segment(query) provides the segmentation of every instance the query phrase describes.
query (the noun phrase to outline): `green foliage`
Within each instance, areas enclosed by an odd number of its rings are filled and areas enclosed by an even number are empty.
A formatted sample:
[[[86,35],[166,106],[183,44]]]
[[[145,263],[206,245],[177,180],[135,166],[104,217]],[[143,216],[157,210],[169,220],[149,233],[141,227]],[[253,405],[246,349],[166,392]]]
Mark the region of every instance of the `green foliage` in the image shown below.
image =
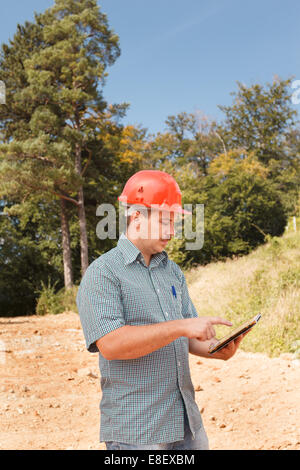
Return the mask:
[[[0,117],[4,143],[0,147],[0,197],[13,201],[22,208],[24,201],[34,201],[36,194],[43,200],[45,205],[64,200],[64,205],[57,203],[57,214],[64,214],[62,236],[63,242],[64,268],[68,264],[71,270],[69,229],[68,205],[72,204],[77,211],[83,271],[88,265],[88,245],[84,197],[92,199],[95,192],[95,185],[111,173],[110,181],[116,177],[114,170],[116,155],[103,142],[108,134],[115,132],[116,124],[112,121],[125,115],[127,104],[108,106],[103,98],[101,89],[107,76],[107,68],[114,63],[120,53],[118,37],[109,27],[106,15],[101,12],[96,0],[56,0],[53,6],[41,14],[35,14],[35,24],[27,23],[24,28],[19,28],[11,44],[3,46],[0,58],[0,69],[8,89],[7,105],[0,109]],[[72,211],[73,218],[76,212]]]
[[[36,314],[41,316],[49,314],[57,314],[62,313],[66,311],[72,311],[77,312],[76,299],[77,291],[79,286],[74,286],[70,289],[67,290],[63,288],[56,292],[56,281],[52,286],[49,277],[47,286],[42,280],[41,285],[41,289],[37,291],[39,295],[37,302],[36,309]]]
[[[62,288],[58,293],[58,294],[61,300],[62,308],[63,306],[63,311],[70,311],[77,312],[76,296],[77,296],[78,289],[78,285],[73,285],[72,289],[68,289]]]
[[[156,165],[164,165],[169,162],[173,165],[184,168],[186,165],[190,165],[195,173],[199,176],[207,175],[209,165],[218,153],[222,152],[224,148],[224,143],[221,137],[216,131],[217,126],[215,122],[209,122],[208,118],[199,112],[189,114],[184,112],[176,116],[170,115],[166,120],[167,130],[164,134],[160,133],[151,141],[151,155]]]
[[[284,206],[285,212],[289,215],[295,215],[299,207],[300,162],[299,155],[300,147],[299,128],[295,127],[295,117],[297,113],[292,107],[291,92],[292,94],[291,79],[283,80],[275,78],[272,83],[268,83],[264,86],[257,84],[248,87],[238,82],[238,92],[232,93],[234,100],[232,106],[219,106],[225,114],[225,121],[220,128],[229,149],[242,148],[249,152],[254,152],[259,160],[268,170],[268,177],[276,184],[276,188]]]
[[[35,207],[35,217],[29,215],[30,209],[28,205],[26,214],[28,218],[27,222],[22,218],[22,225],[16,215],[7,216],[7,210],[17,206],[0,200],[0,316],[19,316],[32,314],[35,308],[36,293],[41,281],[45,282],[49,276],[62,287],[62,280],[61,276],[62,264],[59,247],[57,245],[57,230],[53,230],[54,221],[51,217],[51,207],[49,207],[49,219],[38,204]]]
[[[291,100],[291,79],[283,80],[276,78],[273,83],[269,83],[265,86],[257,84],[247,87],[238,81],[238,91],[231,94],[235,97],[232,106],[219,106],[226,116],[225,124],[226,134],[226,140],[231,148],[238,148],[242,147],[248,151],[255,151],[260,161],[266,165],[272,164],[272,161],[282,160],[285,154],[285,139],[283,138],[290,129],[294,122],[294,118],[296,111],[292,109]]]
[[[19,29],[10,45],[3,45],[0,60],[1,79],[7,84],[7,105],[1,108],[0,118],[6,144],[0,146],[1,166],[0,193],[13,197],[30,198],[35,191],[49,199],[66,195],[76,205],[74,197],[83,182],[81,171],[75,157],[75,148],[79,145],[83,153],[83,164],[89,164],[92,149],[99,148],[98,138],[103,126],[107,125],[111,116],[121,114],[125,108],[114,106],[106,113],[107,104],[103,99],[98,86],[105,79],[105,69],[115,61],[119,55],[118,37],[109,29],[106,16],[102,14],[95,0],[71,0],[64,2],[57,0],[54,6],[42,14],[36,15],[34,24],[29,23]]]
[[[36,308],[36,314],[41,316],[46,315],[51,313],[56,314],[63,312],[59,297],[55,294],[55,289],[56,281],[52,286],[49,278],[47,286],[42,280],[41,285],[41,289],[37,291],[39,295]]]
[[[280,198],[271,182],[250,172],[233,170],[223,177],[210,176],[200,179],[195,177],[192,171],[185,168],[182,173],[177,172],[176,177],[183,191],[184,200],[194,204],[204,204],[204,245],[200,250],[185,250],[185,241],[179,244],[181,252],[179,256],[172,254],[179,264],[186,267],[190,265],[205,264],[211,261],[248,253],[260,244],[265,242],[267,236],[279,236],[283,233],[287,220]],[[193,231],[199,233],[203,228],[195,226],[197,221],[194,213],[192,223]]]

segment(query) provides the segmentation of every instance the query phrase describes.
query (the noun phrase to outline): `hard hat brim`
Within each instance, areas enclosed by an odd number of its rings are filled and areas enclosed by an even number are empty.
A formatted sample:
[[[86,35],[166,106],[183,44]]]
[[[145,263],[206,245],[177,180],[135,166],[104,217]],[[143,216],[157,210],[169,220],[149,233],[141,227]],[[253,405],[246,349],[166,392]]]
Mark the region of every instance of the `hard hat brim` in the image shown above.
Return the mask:
[[[153,210],[172,212],[180,214],[187,214],[191,216],[192,212],[182,208],[179,204],[174,204],[173,206],[153,204],[151,205],[131,202],[119,195],[118,199],[125,207],[129,206],[132,207],[132,206],[136,207],[136,210],[139,210],[139,207],[144,208],[149,208]]]

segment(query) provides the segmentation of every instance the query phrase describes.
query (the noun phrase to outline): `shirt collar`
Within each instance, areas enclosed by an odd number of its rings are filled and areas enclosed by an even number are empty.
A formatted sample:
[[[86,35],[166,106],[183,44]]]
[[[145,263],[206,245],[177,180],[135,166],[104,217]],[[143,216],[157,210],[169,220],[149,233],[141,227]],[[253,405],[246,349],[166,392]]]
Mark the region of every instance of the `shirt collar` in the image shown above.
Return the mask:
[[[125,263],[126,265],[131,263],[137,259],[142,257],[142,253],[140,251],[127,237],[123,231],[119,238],[117,245],[121,251],[124,257]],[[168,257],[167,253],[164,249],[162,252],[152,255],[149,267],[152,265],[158,266],[161,261],[165,264],[167,263]]]

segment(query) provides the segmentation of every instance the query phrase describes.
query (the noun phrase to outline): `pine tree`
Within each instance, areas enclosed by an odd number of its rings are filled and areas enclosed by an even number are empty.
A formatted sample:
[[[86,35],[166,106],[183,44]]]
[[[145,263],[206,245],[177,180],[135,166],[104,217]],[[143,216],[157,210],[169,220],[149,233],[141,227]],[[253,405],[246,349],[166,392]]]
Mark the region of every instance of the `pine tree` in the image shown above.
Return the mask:
[[[0,150],[4,157],[1,164],[2,176],[2,193],[5,194],[17,187],[19,192],[28,197],[29,192],[40,192],[47,199],[58,198],[61,202],[60,207],[64,254],[66,283],[71,286],[70,247],[66,211],[66,203],[71,203],[77,206],[80,230],[81,262],[82,275],[88,267],[88,246],[83,188],[85,175],[93,156],[92,152],[98,139],[99,130],[116,114],[124,112],[126,105],[107,106],[99,86],[104,84],[107,75],[106,68],[114,63],[120,53],[117,36],[109,28],[106,15],[102,14],[95,0],[56,0],[55,5],[40,15],[35,16],[35,28],[37,28],[40,47],[34,48],[22,63],[24,71],[24,79],[19,89],[18,100],[19,107],[26,110],[25,124],[17,120],[12,126],[11,141],[2,145]]]

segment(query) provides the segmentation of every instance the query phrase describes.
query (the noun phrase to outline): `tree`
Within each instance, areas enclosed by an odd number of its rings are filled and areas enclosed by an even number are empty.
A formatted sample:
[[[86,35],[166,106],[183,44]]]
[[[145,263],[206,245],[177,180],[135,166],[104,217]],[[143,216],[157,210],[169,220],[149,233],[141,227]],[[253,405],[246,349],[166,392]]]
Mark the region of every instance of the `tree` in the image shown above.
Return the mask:
[[[299,215],[300,211],[300,128],[296,127],[287,134],[286,143],[286,153],[288,157],[285,163],[285,168],[281,171],[276,180],[281,193],[284,205],[288,214],[292,216]]]
[[[22,64],[27,82],[20,87],[19,100],[20,107],[28,107],[33,111],[24,129],[21,122],[13,134],[13,141],[3,145],[1,150],[5,158],[2,169],[2,173],[7,182],[7,175],[11,177],[10,189],[6,186],[6,192],[17,186],[26,192],[25,197],[29,197],[29,191],[40,191],[48,200],[54,197],[60,199],[61,221],[65,261],[71,257],[66,214],[66,201],[77,206],[80,230],[81,264],[83,274],[88,266],[88,245],[83,188],[87,169],[91,162],[99,131],[115,115],[123,116],[127,105],[115,105],[108,108],[99,86],[104,84],[107,75],[106,68],[114,63],[119,54],[118,38],[108,26],[106,15],[102,14],[95,0],[56,0],[55,5],[44,13],[35,17],[37,27],[42,29],[42,47],[34,49]]]
[[[175,165],[181,167],[191,164],[194,170],[199,176],[206,175],[209,164],[214,158],[217,153],[221,152],[224,148],[224,143],[221,137],[216,131],[216,122],[209,122],[208,118],[199,111],[191,114],[183,112],[175,116],[171,115],[166,118],[167,131],[164,133],[158,133],[156,137],[151,141],[151,156],[158,166],[170,161]]]
[[[185,250],[186,238],[172,240],[168,246],[168,252],[174,261],[186,267],[195,266],[237,255],[247,254],[254,248],[265,241],[267,235],[278,236],[282,234],[285,228],[287,219],[282,202],[274,183],[267,176],[266,169],[253,154],[245,155],[243,160],[239,159],[241,152],[230,150],[227,154],[219,155],[211,164],[208,170],[208,175],[200,178],[196,175],[191,166],[172,172],[182,191],[183,201],[192,204],[194,209],[196,204],[204,204],[204,243],[202,249],[190,250]],[[203,221],[196,218],[195,210],[192,216],[192,226],[193,232],[199,234],[203,229]]]
[[[1,103],[0,110],[0,128],[1,140],[8,142],[13,138],[18,139],[26,138],[30,130],[29,122],[36,107],[35,101],[31,100],[25,101],[22,97],[24,90],[28,85],[28,81],[25,66],[25,61],[35,52],[43,47],[42,26],[35,23],[26,22],[25,25],[17,25],[17,30],[12,40],[7,44],[2,44],[0,56],[0,80],[5,83],[6,93],[6,105]]]
[[[24,62],[34,53],[44,47],[43,34],[43,29],[41,24],[26,22],[24,26],[18,24],[16,33],[9,44],[2,44],[0,63],[0,76],[6,86],[6,105],[0,106],[0,119],[1,141],[6,142],[13,142],[28,138],[32,131],[31,120],[37,108],[36,101],[27,99],[24,95],[29,84]],[[41,174],[37,168],[35,182],[34,177],[27,178],[31,172],[30,165],[23,165],[20,173],[20,163],[16,168],[15,161],[10,161],[7,156],[1,160],[1,185],[0,192],[2,197],[6,198],[11,197],[15,204],[5,204],[5,215],[11,215],[12,219],[20,221],[20,217],[28,220],[30,210],[33,217],[35,211],[32,204],[30,206],[25,202],[29,195],[41,193]],[[63,231],[65,278],[65,285],[68,287],[72,285],[72,271],[70,255],[70,242],[69,237],[65,238],[65,233],[68,232],[65,207],[62,208]],[[42,161],[42,156],[36,156],[36,160]],[[2,153],[7,148],[2,145]],[[41,202],[35,199],[36,205]]]
[[[233,172],[239,173],[240,172],[247,174],[257,175],[263,178],[267,178],[269,171],[258,159],[256,153],[253,151],[248,152],[244,149],[237,149],[233,150],[230,150],[224,154],[219,154],[211,163],[208,170],[209,174],[219,178],[225,178]]]
[[[294,123],[294,117],[296,113],[291,106],[291,79],[283,80],[275,78],[272,84],[269,83],[265,86],[257,84],[248,87],[237,81],[238,91],[230,94],[235,97],[232,106],[219,106],[221,110],[225,113],[225,120],[224,125],[226,133],[226,141],[229,148],[243,148],[247,151],[254,151],[257,155],[259,160],[266,166],[270,168],[272,176],[279,173],[280,169],[280,165],[285,157],[285,141],[286,135]]]
[[[252,171],[245,171],[235,168],[224,177],[218,177],[218,183],[211,189],[207,215],[208,219],[207,232],[207,237],[213,241],[212,252],[214,256],[231,256],[235,254],[245,254],[266,240],[266,235],[279,236],[284,232],[287,220],[280,198],[273,183],[265,177]]]
[[[62,262],[60,250],[60,237],[57,231],[56,210],[55,204],[48,205],[46,213],[39,201],[23,204],[26,211],[21,219],[12,215],[8,216],[4,210],[15,205],[15,201],[6,202],[2,200],[0,204],[0,316],[14,316],[29,315],[34,312],[36,299],[38,295],[37,291],[41,288],[41,282],[47,283],[49,277],[59,287],[63,287],[61,276],[62,270]]]

